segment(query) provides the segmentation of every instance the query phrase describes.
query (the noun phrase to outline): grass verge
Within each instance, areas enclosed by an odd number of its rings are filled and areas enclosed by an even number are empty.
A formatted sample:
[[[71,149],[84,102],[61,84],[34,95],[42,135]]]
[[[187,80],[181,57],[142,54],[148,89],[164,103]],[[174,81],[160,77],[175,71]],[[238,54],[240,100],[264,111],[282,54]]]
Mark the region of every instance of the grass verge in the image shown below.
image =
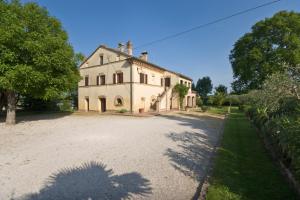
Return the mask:
[[[223,137],[221,142],[221,146],[218,150],[213,171],[210,180],[210,187],[208,188],[207,199],[210,200],[266,200],[288,199],[290,200],[297,199],[295,192],[291,189],[281,175],[279,170],[273,162],[264,148],[262,143],[259,137],[244,114],[234,109],[226,120]]]
[[[224,115],[228,113],[228,108],[230,107],[226,106],[218,107],[211,106],[207,111],[209,113],[213,114]],[[233,106],[232,108],[234,108]]]

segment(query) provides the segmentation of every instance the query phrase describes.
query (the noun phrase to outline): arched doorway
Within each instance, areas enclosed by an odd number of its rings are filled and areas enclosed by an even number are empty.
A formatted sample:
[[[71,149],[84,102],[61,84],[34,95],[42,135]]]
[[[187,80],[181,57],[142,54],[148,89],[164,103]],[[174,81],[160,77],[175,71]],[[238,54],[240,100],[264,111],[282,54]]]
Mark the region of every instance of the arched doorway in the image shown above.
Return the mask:
[[[157,109],[157,97],[153,95],[152,97],[151,95],[150,109],[152,111],[156,111]]]
[[[190,96],[187,96],[187,105],[185,106],[190,107],[191,103],[190,105]]]
[[[106,112],[106,97],[104,96],[99,96],[98,101],[98,106],[99,104],[98,108],[99,112]]]
[[[85,111],[88,112],[89,110],[89,97],[85,97]]]
[[[195,97],[192,97],[192,107],[196,106],[195,105]]]

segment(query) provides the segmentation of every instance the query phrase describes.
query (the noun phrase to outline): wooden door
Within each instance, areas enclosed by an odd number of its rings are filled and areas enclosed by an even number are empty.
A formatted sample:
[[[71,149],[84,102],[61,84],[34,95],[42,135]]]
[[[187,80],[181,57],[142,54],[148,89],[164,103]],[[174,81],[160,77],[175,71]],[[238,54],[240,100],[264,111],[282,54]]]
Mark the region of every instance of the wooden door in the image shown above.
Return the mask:
[[[85,106],[86,111],[89,111],[89,98],[86,98],[85,101],[86,105]]]
[[[101,112],[105,112],[106,110],[106,98],[102,98],[100,99],[101,103]]]

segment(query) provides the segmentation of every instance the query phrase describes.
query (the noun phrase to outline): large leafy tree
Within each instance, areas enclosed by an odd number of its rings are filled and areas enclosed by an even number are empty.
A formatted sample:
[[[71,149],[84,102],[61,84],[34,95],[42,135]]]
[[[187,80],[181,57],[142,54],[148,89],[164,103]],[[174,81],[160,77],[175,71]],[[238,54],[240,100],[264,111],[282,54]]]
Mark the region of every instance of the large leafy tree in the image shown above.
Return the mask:
[[[191,89],[194,91],[196,91],[196,87],[194,83],[192,83]]]
[[[60,22],[55,18],[49,15],[46,9],[39,6],[35,3],[31,3],[21,4],[18,0],[10,1],[0,0],[0,91],[2,98],[6,99],[7,103],[7,115],[6,120],[7,124],[15,124],[15,119],[16,99],[18,95],[29,95],[36,98],[41,98],[47,100],[58,97],[63,93],[67,92],[77,87],[77,83],[80,78],[77,68],[77,57],[74,52],[72,47],[69,43],[67,34],[63,29]]]
[[[216,87],[215,88],[216,93],[221,93],[225,95],[227,94],[227,87],[225,85],[221,84]]]
[[[243,93],[253,89],[260,89],[267,76],[277,72],[283,72],[286,65],[293,68],[300,64],[300,13],[282,11],[269,18],[268,18],[257,23],[252,27],[252,31],[246,34],[235,43],[234,48],[231,52],[230,59],[232,65],[234,80],[232,84],[232,88],[235,93]]]
[[[213,87],[212,82],[210,78],[211,77],[205,76],[207,77],[204,77],[200,79],[198,79],[196,86],[196,90],[201,97],[205,100],[206,99],[208,94],[212,92]]]

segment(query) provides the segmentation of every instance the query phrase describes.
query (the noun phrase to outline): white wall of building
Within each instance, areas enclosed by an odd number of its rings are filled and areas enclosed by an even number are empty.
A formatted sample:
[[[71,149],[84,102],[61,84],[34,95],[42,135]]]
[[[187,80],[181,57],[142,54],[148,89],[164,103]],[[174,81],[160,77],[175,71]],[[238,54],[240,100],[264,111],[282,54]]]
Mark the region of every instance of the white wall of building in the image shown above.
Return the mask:
[[[133,112],[137,113],[141,108],[145,112],[151,111],[155,106],[151,107],[159,98],[160,102],[159,105],[160,111],[164,111],[172,109],[178,109],[179,107],[178,97],[172,93],[173,87],[182,80],[186,84],[191,86],[191,81],[183,78],[175,73],[154,67],[147,63],[132,63],[124,59],[128,58],[113,51],[108,50],[104,48],[100,48],[95,51],[93,55],[81,65],[80,72],[82,79],[79,83],[78,98],[79,110],[86,110],[87,98],[89,99],[89,110],[98,111],[100,110],[100,103],[99,98],[106,98],[106,106],[107,110],[118,110],[125,109],[130,111],[131,107],[131,88],[132,90],[132,106]],[[123,84],[113,84],[113,73],[123,72]],[[105,75],[105,85],[97,85],[97,75]],[[184,106],[192,106],[192,96],[196,96],[190,90],[187,96],[191,96],[189,102],[187,102],[187,98],[185,98]],[[140,83],[140,73],[147,74],[148,80],[148,84]],[[171,84],[170,88],[165,88],[164,79],[168,77],[171,77]],[[123,101],[123,105],[118,107],[115,103],[116,97],[121,97]],[[85,76],[89,76],[89,82],[88,86],[85,86]],[[103,65],[100,65],[100,56],[103,56]],[[163,79],[163,85],[161,85],[161,79]],[[132,84],[131,81],[131,75],[132,77]]]

